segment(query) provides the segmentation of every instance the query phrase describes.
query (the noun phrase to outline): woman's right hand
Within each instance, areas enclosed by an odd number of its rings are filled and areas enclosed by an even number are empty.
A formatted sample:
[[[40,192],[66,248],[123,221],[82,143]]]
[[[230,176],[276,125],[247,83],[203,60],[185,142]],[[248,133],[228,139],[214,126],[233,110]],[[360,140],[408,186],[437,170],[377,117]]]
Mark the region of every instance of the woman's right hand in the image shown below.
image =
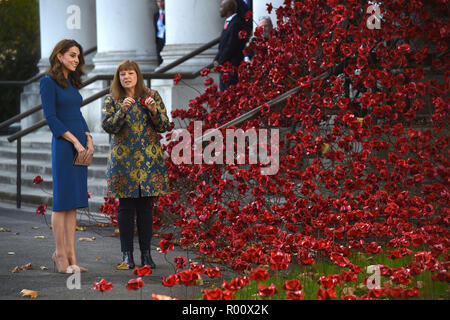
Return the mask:
[[[79,159],[83,162],[88,162],[88,161],[90,157],[92,162],[93,153],[78,142],[77,141],[74,145],[75,148],[78,154],[81,159]]]
[[[133,99],[134,98],[128,97],[124,99],[122,106],[122,111],[125,112],[128,110],[131,105],[135,103],[135,100]]]
[[[78,153],[82,153],[82,152],[86,151],[85,147],[78,141],[77,140],[74,144],[74,147]]]

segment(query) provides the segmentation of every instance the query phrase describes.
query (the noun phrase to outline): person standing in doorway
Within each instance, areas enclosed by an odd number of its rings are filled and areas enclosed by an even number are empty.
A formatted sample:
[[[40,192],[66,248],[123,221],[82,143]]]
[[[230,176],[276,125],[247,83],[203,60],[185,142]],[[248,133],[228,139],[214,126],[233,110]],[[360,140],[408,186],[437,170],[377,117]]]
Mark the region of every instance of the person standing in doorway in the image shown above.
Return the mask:
[[[157,6],[158,6],[158,10],[154,15],[155,38],[157,51],[158,65],[160,65],[163,61],[163,60],[160,54],[163,49],[165,45],[166,34],[165,23],[165,4],[164,0],[156,0]]]
[[[245,28],[240,18],[237,13],[237,5],[235,0],[223,0],[220,5],[220,16],[226,18],[219,44],[219,49],[214,61],[214,67],[228,63],[233,67],[238,67],[243,60],[244,56],[242,52],[246,43],[246,38],[240,38],[239,33],[245,29]],[[235,70],[230,71],[224,70],[220,71],[220,81],[219,86],[221,91],[225,90],[230,86],[238,83],[238,77],[236,68],[231,68]]]
[[[248,38],[250,38],[252,32],[253,26],[253,17],[252,12],[253,8],[252,4],[252,0],[236,0],[237,6],[237,13],[243,22]]]

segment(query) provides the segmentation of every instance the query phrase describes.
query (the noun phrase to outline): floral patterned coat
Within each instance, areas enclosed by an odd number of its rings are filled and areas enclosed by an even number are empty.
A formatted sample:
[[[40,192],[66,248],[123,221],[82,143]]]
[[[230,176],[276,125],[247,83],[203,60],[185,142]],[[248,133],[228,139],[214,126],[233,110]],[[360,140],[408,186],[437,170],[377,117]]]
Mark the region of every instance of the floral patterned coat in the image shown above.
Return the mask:
[[[106,97],[102,110],[102,126],[105,131],[111,134],[111,149],[108,156],[107,167],[107,179],[108,189],[112,197],[121,198],[139,198],[139,187],[141,187],[141,196],[156,196],[169,193],[169,181],[165,159],[157,133],[162,133],[168,130],[170,125],[165,106],[158,92],[154,90],[148,90],[146,96],[134,98],[136,102],[130,106],[124,117],[121,108],[124,98],[114,99],[110,94]],[[142,104],[142,100],[151,95],[154,99],[157,107],[157,113],[154,117],[149,110]]]

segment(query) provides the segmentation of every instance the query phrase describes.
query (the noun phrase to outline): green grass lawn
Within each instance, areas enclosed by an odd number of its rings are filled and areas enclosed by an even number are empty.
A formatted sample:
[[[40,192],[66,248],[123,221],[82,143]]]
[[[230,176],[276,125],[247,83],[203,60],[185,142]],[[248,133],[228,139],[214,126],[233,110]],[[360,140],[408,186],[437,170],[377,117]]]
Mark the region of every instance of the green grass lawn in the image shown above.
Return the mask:
[[[320,286],[318,282],[320,276],[326,276],[332,274],[339,274],[343,271],[348,271],[350,268],[343,268],[336,265],[327,258],[317,260],[314,265],[306,266],[301,266],[297,264],[291,264],[290,269],[280,271],[272,270],[270,278],[262,282],[258,282],[251,280],[249,285],[235,292],[235,300],[265,300],[270,299],[285,300],[287,291],[282,287],[286,280],[298,279],[303,285],[303,293],[306,300],[315,300],[317,292]],[[336,294],[336,299],[340,299],[344,295],[352,295],[359,297],[368,294],[369,290],[363,282],[364,277],[374,275],[366,272],[368,266],[373,265],[382,264],[392,268],[404,267],[412,261],[412,256],[419,251],[425,251],[427,248],[410,248],[414,254],[397,259],[391,259],[386,257],[387,251],[386,249],[376,255],[364,253],[354,250],[352,256],[347,258],[354,264],[361,266],[363,272],[359,273],[357,281],[349,282],[343,281],[343,284],[337,284],[335,288]],[[410,281],[408,285],[404,285],[393,283],[389,276],[380,276],[382,289],[386,281],[390,287],[410,288],[417,286],[420,291],[420,295],[408,299],[434,300],[439,299],[449,299],[449,286],[448,282],[434,281],[431,279],[433,272],[426,271],[418,275],[411,275]],[[260,283],[269,286],[274,283],[279,292],[270,297],[261,297],[258,293],[258,287]],[[378,299],[396,299],[388,296],[389,297],[381,297]],[[221,282],[211,287],[221,287]]]

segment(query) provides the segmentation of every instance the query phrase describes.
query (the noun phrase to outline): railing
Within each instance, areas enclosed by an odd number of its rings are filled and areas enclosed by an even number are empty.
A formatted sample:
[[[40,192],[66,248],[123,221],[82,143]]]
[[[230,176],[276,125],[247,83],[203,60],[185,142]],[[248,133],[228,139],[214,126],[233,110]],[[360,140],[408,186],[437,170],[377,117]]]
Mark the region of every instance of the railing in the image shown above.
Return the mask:
[[[41,110],[43,105],[39,105],[26,111],[21,114],[14,116],[4,122],[0,123],[0,130],[7,127],[16,122],[32,114]],[[26,80],[18,81],[0,81],[0,86],[19,86],[23,87],[41,79],[47,73],[42,72]],[[87,55],[97,50],[96,46],[85,51],[84,54]]]
[[[237,126],[241,124],[246,121],[251,119],[259,114],[264,105],[268,105],[270,107],[274,106],[286,101],[290,96],[299,92],[302,88],[300,85],[291,89],[277,97],[249,111],[234,119],[229,121],[222,125],[209,131],[205,134],[195,140],[195,142],[201,142],[204,140],[209,138],[222,129],[224,129],[233,126]],[[342,69],[342,66],[347,62],[345,60],[336,66],[331,68],[317,76],[310,79],[309,84],[320,79],[326,79],[332,75],[336,75],[340,73]]]
[[[34,131],[46,125],[46,120],[44,119],[23,130],[17,132],[13,134],[7,138],[9,142],[13,142]],[[42,109],[42,105],[39,105],[29,110],[6,121],[0,124],[0,129],[7,125],[11,124],[24,118],[29,115],[38,111]],[[144,79],[149,81],[152,79],[173,79],[177,73],[162,73],[158,72],[156,73],[144,73],[143,76]],[[87,98],[82,101],[82,107],[104,96],[109,93],[110,89],[108,87]],[[93,77],[87,80],[82,84],[82,88],[88,85],[97,81],[102,80],[113,81],[113,75],[100,74]],[[194,79],[199,76],[203,68],[195,72],[189,73],[180,73],[182,79]],[[212,64],[205,67],[212,67]]]
[[[196,139],[195,142],[199,142],[210,137],[220,130],[226,128],[233,126],[237,126],[250,119],[256,116],[262,109],[263,105],[261,105],[230,121],[210,131],[206,134]],[[333,75],[337,75],[343,72],[343,69],[347,62],[348,62],[349,58],[346,58],[340,63],[330,68],[321,74],[311,78],[310,83],[320,79],[325,79]],[[298,86],[293,88],[277,97],[265,103],[270,107],[274,106],[280,103],[284,102],[292,95],[297,93],[302,89]],[[427,60],[430,60],[434,58],[440,58],[445,56],[450,53],[450,48],[445,51],[439,53],[435,55],[428,53]],[[397,73],[404,72],[404,69],[396,69],[391,72]],[[424,70],[428,70],[432,67],[425,67]]]
[[[157,69],[157,72],[147,73],[143,74],[144,79],[146,79],[149,88],[151,84],[151,79],[172,79],[177,73],[168,73],[166,72],[175,67],[219,43],[220,38],[216,38],[164,67]],[[20,208],[22,199],[21,194],[21,138],[46,125],[46,120],[44,119],[27,128],[17,132],[8,137],[8,142],[13,142],[17,140],[17,185],[16,202],[17,208]],[[1,123],[0,124],[0,129],[4,128],[32,114],[41,110],[42,108],[42,103],[32,108]],[[113,75],[109,74],[100,74],[83,81],[82,88],[87,86],[97,81],[107,80],[109,82],[113,80]],[[4,81],[0,82],[0,85],[19,85],[23,86],[40,79],[40,78],[46,74],[41,73],[25,81]],[[109,83],[108,87],[83,100],[82,107],[100,98],[109,93]],[[180,73],[183,79],[194,79],[198,77],[203,69],[194,72],[186,73]],[[212,63],[204,67],[205,68],[212,68]],[[89,54],[97,48],[93,48],[91,52],[88,51],[84,54]]]
[[[41,79],[47,73],[43,72],[42,72],[26,80],[18,81],[0,81],[0,86],[19,86],[23,87],[32,83],[36,81]],[[92,47],[84,52],[84,55],[87,55],[96,51],[97,49],[97,47]]]

